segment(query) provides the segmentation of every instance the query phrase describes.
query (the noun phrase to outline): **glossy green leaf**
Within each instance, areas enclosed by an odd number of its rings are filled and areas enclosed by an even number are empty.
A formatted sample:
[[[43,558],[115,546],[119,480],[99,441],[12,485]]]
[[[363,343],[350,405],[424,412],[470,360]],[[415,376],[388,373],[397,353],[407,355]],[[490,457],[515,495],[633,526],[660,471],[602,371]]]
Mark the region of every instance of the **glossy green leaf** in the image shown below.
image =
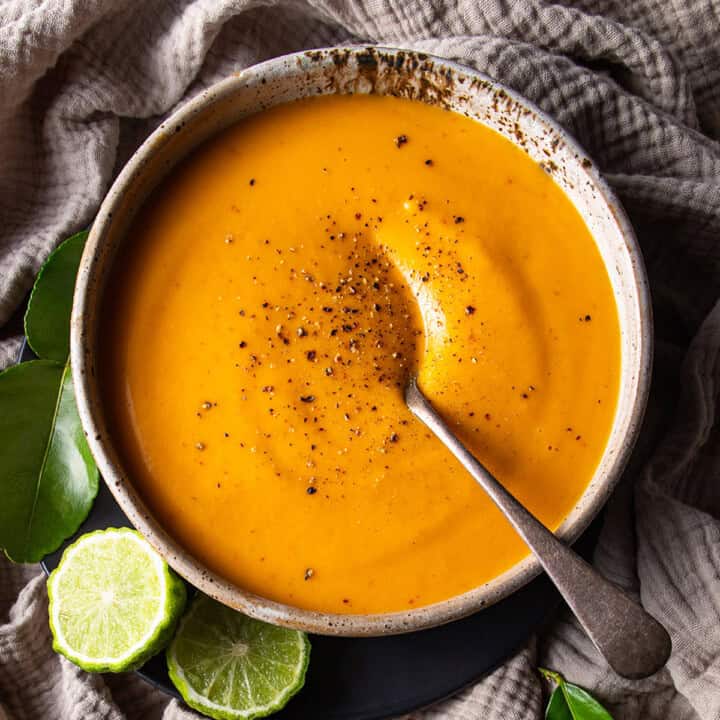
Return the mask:
[[[78,415],[69,365],[43,360],[35,360],[12,367],[0,374],[0,518],[0,546],[11,560],[19,562],[34,562],[55,549],[78,529],[90,510],[98,489],[98,472],[85,439]]]
[[[83,249],[88,235],[87,230],[74,235],[62,243],[50,256],[43,266],[36,280],[31,295],[25,317],[25,332],[30,346],[39,357],[65,363],[69,354],[70,319],[75,281]]]
[[[586,691],[580,687],[566,681],[561,687],[568,707],[573,720],[612,720],[612,717],[606,709]]]
[[[561,687],[556,687],[551,696],[545,714],[545,720],[573,720],[563,694]]]
[[[609,712],[585,690],[578,686],[566,681],[560,673],[543,668],[539,668],[540,673],[546,678],[555,682],[557,686],[551,696],[546,712],[546,720],[613,720]]]

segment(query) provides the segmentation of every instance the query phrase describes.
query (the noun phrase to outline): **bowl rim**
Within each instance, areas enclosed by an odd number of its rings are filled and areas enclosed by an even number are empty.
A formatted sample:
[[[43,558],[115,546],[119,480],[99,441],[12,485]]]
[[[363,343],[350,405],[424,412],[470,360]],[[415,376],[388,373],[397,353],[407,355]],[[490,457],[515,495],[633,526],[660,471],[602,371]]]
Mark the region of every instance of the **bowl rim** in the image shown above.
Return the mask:
[[[461,619],[510,595],[540,573],[540,564],[531,554],[491,581],[452,598],[412,610],[370,614],[341,614],[302,609],[256,595],[237,586],[207,568],[161,527],[123,471],[109,439],[99,410],[101,402],[94,370],[94,347],[96,332],[89,309],[102,300],[102,288],[96,288],[95,277],[100,264],[97,259],[112,219],[129,190],[160,147],[173,133],[173,129],[190,123],[209,108],[271,75],[307,72],[301,61],[311,58],[314,66],[331,67],[338,52],[352,58],[371,52],[396,58],[400,54],[430,63],[434,71],[451,70],[502,93],[524,109],[580,159],[590,160],[578,142],[539,107],[502,83],[477,70],[431,54],[382,46],[355,45],[302,51],[269,59],[213,84],[177,109],[145,140],[122,169],[106,195],[94,221],[81,260],[76,283],[71,320],[70,355],[77,405],[84,432],[103,479],[129,520],[177,572],[202,592],[259,620],[318,634],[352,636],[377,636],[417,631]],[[605,504],[622,475],[639,434],[649,394],[653,351],[652,312],[647,276],[637,239],[621,204],[592,161],[584,166],[599,200],[609,208],[629,261],[631,284],[636,296],[638,325],[636,374],[632,377],[634,392],[623,439],[605,476],[581,497],[586,505],[571,524],[565,520],[555,534],[570,543],[582,533]],[[623,367],[619,387],[626,381]],[[614,271],[603,258],[608,274]],[[602,457],[608,454],[609,442]]]

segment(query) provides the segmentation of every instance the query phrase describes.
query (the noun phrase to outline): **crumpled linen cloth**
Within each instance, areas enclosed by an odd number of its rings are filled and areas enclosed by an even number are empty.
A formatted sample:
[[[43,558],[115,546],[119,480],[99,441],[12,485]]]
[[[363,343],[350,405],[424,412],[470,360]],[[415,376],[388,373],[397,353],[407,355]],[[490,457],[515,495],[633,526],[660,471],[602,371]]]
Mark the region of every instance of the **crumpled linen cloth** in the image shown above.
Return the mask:
[[[4,0],[0,12],[0,368],[14,362],[20,341],[21,306],[40,264],[61,239],[89,223],[121,164],[167,113],[211,83],[257,61],[299,49],[346,43],[374,43],[420,49],[476,67],[516,89],[555,117],[591,154],[627,209],[640,239],[651,279],[657,336],[656,369],[647,423],[634,460],[610,504],[594,562],[609,578],[634,592],[671,633],[675,649],[666,669],[649,679],[630,683],[614,676],[567,613],[503,667],[457,697],[412,717],[436,720],[532,720],[543,717],[543,687],[535,669],[539,663],[557,669],[598,696],[620,720],[720,720],[720,435],[716,418],[720,385],[720,38],[720,4],[712,0],[559,0],[358,1],[344,0],[154,0]],[[196,716],[134,676],[91,676],[51,653],[44,581],[38,566],[14,566],[0,558],[0,720],[120,720],[124,718],[188,718]]]

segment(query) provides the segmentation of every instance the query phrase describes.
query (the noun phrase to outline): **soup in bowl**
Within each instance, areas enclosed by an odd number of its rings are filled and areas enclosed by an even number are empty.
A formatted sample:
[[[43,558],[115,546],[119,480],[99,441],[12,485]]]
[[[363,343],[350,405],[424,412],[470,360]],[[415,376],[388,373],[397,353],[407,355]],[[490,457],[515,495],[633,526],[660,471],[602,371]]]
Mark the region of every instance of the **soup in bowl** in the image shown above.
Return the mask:
[[[184,577],[205,592],[258,618],[315,632],[361,635],[417,630],[461,617],[511,593],[538,572],[537,562],[483,491],[404,405],[403,388],[411,375],[471,450],[546,525],[570,542],[589,524],[619,477],[637,433],[647,394],[650,342],[647,288],[636,242],[619,206],[581,149],[538,110],[491,80],[454,64],[403,51],[358,48],[315,51],[272,60],[215,86],[185,106],[145,143],[118,178],[101,209],[83,258],[73,311],[72,356],[81,417],[105,480],[132,522]]]

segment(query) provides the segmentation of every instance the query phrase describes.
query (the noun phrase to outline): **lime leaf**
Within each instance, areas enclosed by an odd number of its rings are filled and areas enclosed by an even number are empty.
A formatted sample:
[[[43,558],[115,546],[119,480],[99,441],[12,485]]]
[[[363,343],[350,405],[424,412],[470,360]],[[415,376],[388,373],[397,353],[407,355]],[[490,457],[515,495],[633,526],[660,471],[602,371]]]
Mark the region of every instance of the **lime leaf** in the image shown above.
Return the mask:
[[[0,498],[0,546],[11,560],[19,562],[35,562],[54,550],[79,527],[87,515],[98,490],[98,472],[89,450],[78,416],[69,366],[46,360],[36,360],[12,367],[0,374]]]
[[[539,672],[548,679],[555,682],[557,686],[552,694],[546,712],[546,720],[613,720],[609,712],[585,690],[578,686],[566,681],[560,673],[540,667]]]
[[[49,616],[54,649],[87,671],[120,672],[137,668],[167,644],[183,611],[186,595],[185,585],[140,534],[128,528],[111,528],[84,535],[64,551],[61,561],[48,580]]]
[[[566,682],[561,685],[565,699],[573,720],[612,720],[612,717],[606,709],[586,691],[580,687],[568,682]]]
[[[70,317],[76,276],[88,232],[82,231],[65,240],[49,257],[41,269],[33,287],[25,317],[25,331],[30,347],[41,358],[65,363],[69,354]]]
[[[572,716],[568,707],[563,693],[560,687],[556,687],[551,696],[545,714],[545,720],[572,720]]]
[[[303,686],[310,653],[310,645],[306,635],[301,632],[271,625],[248,617],[200,594],[192,604],[167,651],[168,672],[171,680],[189,706],[217,720],[249,720],[269,715],[281,709]]]

